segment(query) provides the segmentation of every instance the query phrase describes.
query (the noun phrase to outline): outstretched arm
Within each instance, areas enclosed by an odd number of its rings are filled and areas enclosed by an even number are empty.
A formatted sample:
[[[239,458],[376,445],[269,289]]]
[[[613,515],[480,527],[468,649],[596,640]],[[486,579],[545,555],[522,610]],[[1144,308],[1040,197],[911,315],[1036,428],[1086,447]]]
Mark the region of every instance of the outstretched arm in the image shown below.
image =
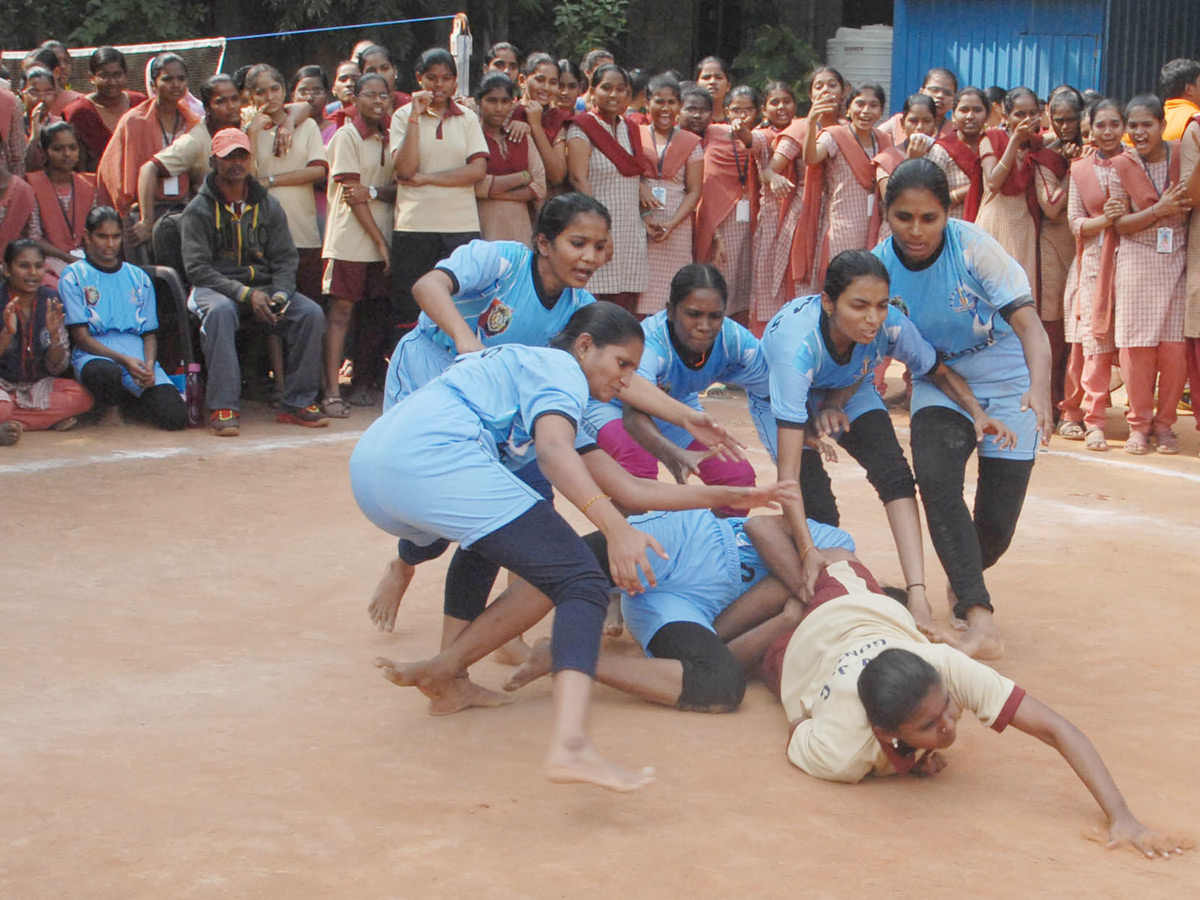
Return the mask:
[[[1190,841],[1156,832],[1145,827],[1135,818],[1099,754],[1086,735],[1066,719],[1033,697],[1026,695],[1021,701],[1011,721],[1011,725],[1053,747],[1062,755],[1094,797],[1108,819],[1110,849],[1128,843],[1149,858],[1181,852],[1193,846]]]
[[[701,410],[697,410],[673,398],[644,377],[635,374],[629,385],[622,389],[618,397],[621,402],[653,417],[662,419],[684,428],[698,441],[717,453],[720,458],[730,460],[745,459],[740,443],[721,425]]]

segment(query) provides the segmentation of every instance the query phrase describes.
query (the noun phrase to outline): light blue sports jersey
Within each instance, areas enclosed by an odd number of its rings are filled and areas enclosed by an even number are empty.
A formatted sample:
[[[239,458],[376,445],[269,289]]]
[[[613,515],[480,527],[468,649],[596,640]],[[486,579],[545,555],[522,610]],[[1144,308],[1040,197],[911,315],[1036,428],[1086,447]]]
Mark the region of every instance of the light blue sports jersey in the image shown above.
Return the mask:
[[[686,365],[672,344],[667,313],[665,309],[642,321],[645,345],[638,373],[675,399],[695,409],[702,409],[698,395],[717,382],[740,386],[745,389],[752,402],[758,400],[765,403],[769,389],[769,375],[759,347],[759,342],[750,331],[727,317],[709,355],[699,367],[693,368]],[[621,418],[622,407],[618,400],[603,404],[593,400],[587,412],[589,430],[597,431],[610,421]],[[656,425],[666,438],[682,448],[687,446],[694,440],[685,429],[655,418]]]
[[[427,389],[448,389],[478,418],[498,458],[513,472],[534,460],[533,427],[539,416],[548,413],[560,413],[576,424],[576,448],[593,443],[579,427],[589,394],[586,377],[576,360],[566,351],[517,345],[506,345],[459,357],[451,367],[427,385]],[[439,452],[437,447],[411,448],[408,452]]]
[[[636,595],[622,594],[622,611],[631,635],[644,649],[661,626],[674,622],[692,622],[712,631],[715,618],[738,597],[770,573],[744,530],[746,518],[720,518],[710,510],[684,510],[671,512],[655,512],[633,517],[629,520],[632,527],[656,537],[670,558],[666,560],[650,553],[657,585],[651,588],[643,578],[644,591]],[[855,544],[849,534],[834,527],[808,520],[814,541],[819,548],[842,547],[853,552]]]
[[[68,265],[60,277],[58,290],[64,306],[65,322],[68,326],[87,325],[90,335],[110,350],[142,360],[145,352],[143,336],[156,331],[158,327],[156,296],[149,278],[141,269],[126,263],[115,272],[107,272],[95,267],[84,259]],[[71,363],[77,378],[89,362],[101,358],[74,346],[71,355]],[[121,373],[123,387],[133,396],[140,397],[143,389],[122,366]],[[169,384],[170,380],[160,364],[155,362],[155,385]]]
[[[147,275],[141,270],[129,264],[122,264],[116,272],[102,271],[83,259],[68,265],[60,277],[58,290],[63,303],[67,326],[87,324],[91,336],[98,337],[111,333],[123,333],[140,336],[158,330],[155,292]]]
[[[1032,410],[1020,411],[1020,398],[1031,384],[1022,344],[1000,312],[1011,304],[1031,300],[1031,290],[1025,271],[995,240],[978,226],[958,219],[949,219],[944,231],[944,245],[938,258],[927,268],[912,272],[899,260],[891,236],[872,250],[889,271],[892,302],[904,307],[921,333],[966,382],[989,415],[1001,419],[1018,434],[1019,444],[1015,450],[997,450],[993,437],[986,438],[980,455],[1007,458],[1031,459],[1036,453],[1036,416]],[[914,414],[927,406],[947,407],[969,415],[925,378],[915,378],[911,409]]]
[[[518,242],[475,240],[454,250],[448,258],[438,263],[435,267],[452,275],[458,286],[453,296],[456,307],[485,347],[512,343],[544,347],[554,335],[558,334],[578,309],[595,301],[594,296],[583,289],[566,288],[549,310],[544,306],[535,287],[533,270],[535,255],[529,248]],[[455,350],[452,340],[422,311],[416,329],[444,348]]]
[[[794,299],[778,311],[766,326],[761,344],[763,356],[769,369],[771,409],[776,420],[803,425],[817,409],[826,390],[861,385],[852,399],[844,407],[851,421],[870,409],[884,409],[874,384],[873,371],[887,356],[901,361],[916,375],[924,375],[937,365],[937,352],[922,336],[912,321],[899,309],[891,307],[881,328],[869,344],[854,344],[845,363],[835,359],[822,333],[821,322],[823,313],[819,295]],[[810,412],[809,399],[817,401]]]

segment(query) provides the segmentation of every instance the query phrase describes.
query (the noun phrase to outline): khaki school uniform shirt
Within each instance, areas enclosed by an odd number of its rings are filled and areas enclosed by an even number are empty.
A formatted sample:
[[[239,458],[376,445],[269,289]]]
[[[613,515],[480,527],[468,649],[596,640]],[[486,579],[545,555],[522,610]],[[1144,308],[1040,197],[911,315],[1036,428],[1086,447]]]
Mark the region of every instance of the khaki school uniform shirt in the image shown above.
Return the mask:
[[[343,182],[358,180],[363,186],[386,187],[394,181],[392,149],[379,132],[367,128],[357,116],[352,116],[332,137],[327,148],[330,168],[328,187],[328,211],[322,256],[327,259],[361,262],[381,262],[382,258],[372,240],[356,218],[350,205],[344,202]],[[384,201],[368,201],[372,216],[389,244],[393,215],[392,206]]]
[[[393,230],[400,231],[437,233],[478,232],[479,225],[474,186],[445,187],[429,185],[413,186],[400,183],[398,187]],[[475,159],[488,157],[488,148],[478,119],[474,113],[451,100],[443,116],[428,110],[420,118],[419,173],[434,173],[461,168]],[[398,110],[392,116],[389,140],[392,153],[399,151],[408,128],[413,106],[409,103]]]
[[[252,153],[257,165],[257,179],[280,203],[286,214],[290,232],[297,249],[316,248],[322,247],[322,238],[317,224],[314,187],[312,183],[302,185],[270,187],[268,183],[269,177],[302,169],[313,163],[327,163],[326,153],[319,127],[309,118],[296,127],[292,144],[287,153],[281,157],[274,156],[275,129],[264,129],[255,136]]]
[[[874,735],[857,692],[857,682],[864,665],[885,649],[905,649],[925,659],[938,671],[948,692],[960,705],[999,732],[1006,727],[1025,693],[1012,681],[948,645],[930,643],[917,629],[913,618],[903,606],[889,597],[871,592],[847,562],[837,562],[829,570],[850,592],[818,607],[800,624],[789,643],[782,667],[781,698],[790,721],[801,720],[788,741],[787,756],[792,763],[811,775],[831,781],[856,782],[870,774],[883,775],[907,770],[913,762],[885,746]]]
[[[212,143],[206,120],[200,120],[191,130],[168,146],[154,155],[158,168],[168,176],[177,176],[187,173],[196,189],[211,170],[210,163]]]

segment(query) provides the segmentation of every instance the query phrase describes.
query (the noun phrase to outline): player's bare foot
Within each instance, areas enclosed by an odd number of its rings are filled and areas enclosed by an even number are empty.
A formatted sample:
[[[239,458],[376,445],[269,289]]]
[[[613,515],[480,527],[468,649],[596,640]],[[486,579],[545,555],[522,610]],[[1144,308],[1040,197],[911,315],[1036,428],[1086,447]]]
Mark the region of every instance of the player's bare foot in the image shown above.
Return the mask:
[[[530,658],[522,665],[515,670],[504,685],[504,690],[510,692],[515,691],[535,680],[549,674],[552,666],[551,643],[550,639],[544,638],[536,642],[530,653]]]
[[[617,592],[610,592],[608,609],[603,627],[603,634],[608,637],[616,638],[621,636],[625,630],[621,608],[621,595]]]
[[[373,665],[381,670],[385,679],[399,686],[416,687],[431,698],[440,694],[447,680],[435,676],[435,671],[431,662],[427,660],[410,663],[397,662],[383,657],[378,657],[373,660]]]
[[[947,600],[950,610],[950,623],[953,628],[958,631],[965,631],[968,625],[966,620],[957,616],[954,611],[957,604],[957,597],[952,587],[948,583],[947,588]]]
[[[389,563],[376,587],[369,606],[369,614],[372,621],[380,631],[393,631],[399,605],[415,573],[415,568],[397,557]]]
[[[1004,653],[1004,644],[998,633],[991,612],[981,607],[973,607],[968,612],[966,630],[955,634],[948,634],[945,642],[950,644],[971,657],[981,660],[993,660],[1001,658]]]
[[[450,715],[469,708],[492,708],[510,704],[514,700],[511,696],[484,688],[472,682],[465,676],[453,680],[439,696],[430,700],[429,713],[435,716]]]
[[[546,773],[548,780],[557,783],[587,783],[618,792],[629,792],[637,790],[653,782],[655,773],[653,767],[646,767],[637,772],[630,771],[611,762],[598,754],[586,739],[575,739],[577,747],[561,746],[553,748],[547,760]]]
[[[116,405],[109,405],[101,415],[97,424],[102,427],[116,427],[123,426],[124,422],[123,416],[120,407]]]
[[[528,662],[533,652],[532,648],[524,641],[522,636],[514,638],[493,652],[493,659],[501,664],[513,666],[521,666]]]
[[[374,659],[374,665],[380,669],[385,679],[399,686],[415,687],[430,699],[429,714],[440,716],[452,714],[471,707],[487,708],[505,705],[513,701],[510,696],[478,686],[465,676],[447,677],[435,661],[428,660],[411,663],[401,663],[382,657]]]

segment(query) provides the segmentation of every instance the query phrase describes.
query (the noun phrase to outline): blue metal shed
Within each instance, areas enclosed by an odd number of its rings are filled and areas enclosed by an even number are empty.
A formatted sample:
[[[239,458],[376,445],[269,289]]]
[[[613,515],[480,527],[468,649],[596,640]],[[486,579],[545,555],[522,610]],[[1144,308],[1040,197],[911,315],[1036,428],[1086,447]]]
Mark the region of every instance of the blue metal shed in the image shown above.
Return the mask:
[[[1028,86],[1044,97],[1056,85],[1067,82],[1081,89],[1092,88],[1124,100],[1137,93],[1156,92],[1159,67],[1171,58],[1200,56],[1200,0],[978,0],[972,4],[956,0],[895,0],[892,69],[892,84],[898,103],[906,91],[919,89],[925,70],[940,65],[955,71],[961,85]]]
[[[1042,96],[1058,84],[1069,83],[1081,88],[1099,88],[1102,82],[1101,56],[1108,0],[986,0],[968,4],[957,0],[896,0],[894,11],[894,38],[892,64],[892,83],[898,104],[904,92],[919,89],[926,69],[941,65],[957,73],[960,85],[1028,86]]]

